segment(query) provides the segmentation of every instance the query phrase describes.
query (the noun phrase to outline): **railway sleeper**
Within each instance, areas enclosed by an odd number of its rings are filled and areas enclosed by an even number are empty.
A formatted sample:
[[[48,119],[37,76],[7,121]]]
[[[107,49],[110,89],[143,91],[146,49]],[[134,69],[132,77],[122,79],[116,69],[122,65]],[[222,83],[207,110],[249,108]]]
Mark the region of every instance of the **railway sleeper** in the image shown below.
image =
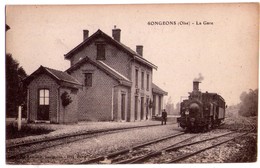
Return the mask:
[[[130,152],[137,149],[151,144],[154,143],[158,142],[171,138],[185,134],[186,133],[182,132],[180,133],[176,133],[178,134],[171,135],[161,138],[154,140],[149,141],[145,143],[137,145],[129,149],[128,147],[128,149],[124,149],[120,151],[117,151],[113,153],[107,154],[109,155],[102,156],[95,158],[85,161],[83,161],[75,164],[87,164],[100,163],[106,159],[110,159],[111,160],[112,158],[117,156],[120,155]]]
[[[174,163],[178,161],[182,160],[195,155],[202,152],[215,147],[223,144],[236,139],[245,135],[249,133],[245,133],[241,135],[239,135],[237,136],[224,141],[218,143],[202,149],[194,152],[183,155],[175,158],[167,162],[168,163]]]

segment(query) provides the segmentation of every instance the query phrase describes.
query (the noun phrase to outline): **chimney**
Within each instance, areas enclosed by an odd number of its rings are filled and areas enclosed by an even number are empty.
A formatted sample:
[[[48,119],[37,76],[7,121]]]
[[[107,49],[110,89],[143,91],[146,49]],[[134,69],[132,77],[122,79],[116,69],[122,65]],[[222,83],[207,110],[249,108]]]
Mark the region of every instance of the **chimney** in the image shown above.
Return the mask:
[[[193,81],[193,91],[199,91],[199,83],[201,82],[197,81]]]
[[[143,46],[141,45],[137,45],[136,47],[136,51],[139,55],[143,56]]]
[[[83,41],[87,39],[89,35],[89,30],[83,30]]]
[[[115,40],[119,42],[120,42],[120,36],[121,30],[116,28],[116,26],[114,26],[114,29],[112,31],[112,35],[114,39]]]

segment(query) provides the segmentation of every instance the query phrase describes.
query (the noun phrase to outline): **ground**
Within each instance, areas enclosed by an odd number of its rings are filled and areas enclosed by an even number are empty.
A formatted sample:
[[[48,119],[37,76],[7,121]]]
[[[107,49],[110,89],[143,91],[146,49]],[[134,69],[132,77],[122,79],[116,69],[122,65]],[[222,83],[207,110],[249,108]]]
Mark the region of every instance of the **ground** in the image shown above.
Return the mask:
[[[11,144],[52,137],[86,131],[124,127],[159,124],[159,127],[138,129],[139,130],[130,130],[119,133],[90,138],[90,139],[83,140],[76,143],[67,144],[40,152],[31,156],[24,160],[18,161],[21,163],[32,163],[36,164],[43,163],[54,163],[58,164],[67,163],[77,160],[80,161],[82,157],[93,157],[107,152],[125,148],[130,146],[162,136],[164,136],[172,134],[182,130],[177,124],[172,122],[167,124],[166,126],[160,125],[160,121],[144,121],[140,122],[82,122],[78,124],[69,125],[47,124],[31,124],[25,125],[33,130],[38,129],[47,130],[51,132],[40,135],[27,136],[22,138],[8,139],[6,140],[6,144]],[[221,163],[250,162],[255,162],[257,158],[257,130],[254,130],[245,136],[234,141],[221,145],[216,148],[206,151],[185,161],[179,163]],[[242,132],[250,130],[252,125],[257,126],[257,117],[252,117],[248,118],[229,118],[225,120],[225,124],[218,129],[212,131],[211,135],[216,131],[238,129]],[[44,157],[45,159],[39,162],[39,157]]]

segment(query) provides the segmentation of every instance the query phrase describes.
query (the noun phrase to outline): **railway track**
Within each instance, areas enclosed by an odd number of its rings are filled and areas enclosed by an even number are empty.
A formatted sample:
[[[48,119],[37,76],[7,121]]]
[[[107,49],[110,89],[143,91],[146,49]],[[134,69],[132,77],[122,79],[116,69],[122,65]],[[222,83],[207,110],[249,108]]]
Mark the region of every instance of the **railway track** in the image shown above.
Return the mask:
[[[142,157],[138,159],[132,160],[129,162],[121,162],[124,163],[152,163],[148,161],[154,159],[152,158],[159,155],[164,154],[161,159],[155,158],[158,160],[154,162],[157,163],[175,163],[185,159],[189,158],[198,154],[216,147],[229,142],[235,140],[248,134],[249,133],[254,132],[256,128],[254,124],[252,124],[247,118],[243,119],[243,126],[240,128],[236,128],[236,130],[229,133],[227,133],[223,135],[202,140],[193,142],[186,144],[182,144],[184,145],[170,147],[160,151],[157,151],[152,154],[145,156]],[[206,147],[200,147],[202,148],[194,151],[189,149],[194,149],[194,145],[196,144],[207,143],[205,142],[210,142],[212,143],[208,145],[202,144]],[[225,138],[222,141],[221,138]],[[183,151],[179,152],[177,152],[181,150]],[[233,135],[230,137],[228,136]]]
[[[155,144],[159,142],[164,141],[164,137],[159,140],[154,142],[150,142],[147,144],[142,144],[130,149],[127,149],[113,153],[102,156],[78,163],[77,164],[125,164],[148,163],[152,163],[148,161],[157,157],[161,157],[163,158],[167,155],[171,157],[166,160],[161,159],[158,163],[174,163],[190,157],[223,144],[227,143],[245,135],[256,129],[250,122],[246,121],[242,121],[243,125],[239,127],[237,126],[229,132],[216,136],[200,140],[189,142],[191,143],[184,143],[190,141],[196,137],[203,134],[198,134],[194,136],[182,139],[181,141],[174,143],[159,150],[155,151],[146,151],[144,146],[151,145]],[[195,145],[199,145],[203,144],[205,146],[206,142],[211,144],[198,150],[193,151],[189,151],[189,153],[183,153],[173,154],[188,147],[189,148]],[[244,132],[248,129],[249,131]],[[183,133],[179,136],[184,135]],[[249,128],[247,127],[249,123]]]
[[[184,154],[174,158],[169,161],[165,162],[166,163],[175,163],[182,160],[190,157],[205,151],[213,148],[228,142],[235,140],[235,139],[243,136],[247,134],[248,133],[243,133],[245,134],[235,136],[235,137],[230,138],[226,140],[220,142],[213,145],[211,145],[207,147],[201,149],[190,153]]]
[[[225,119],[226,124],[225,124],[219,128],[222,129],[228,129],[233,131],[242,132],[252,132],[256,130],[256,126],[253,124],[251,120],[245,117],[230,117]]]
[[[198,150],[192,152],[186,153],[183,154],[173,158],[165,162],[166,163],[175,163],[188,158],[194,156],[207,150],[209,150],[216,147],[229,142],[235,140],[248,134],[255,131],[256,130],[256,126],[255,125],[251,123],[251,121],[245,118],[243,118],[243,121],[240,121],[243,123],[243,127],[241,128],[237,128],[236,132],[239,132],[238,135],[229,138],[225,140],[219,141],[221,142],[216,142],[213,144]],[[242,133],[240,133],[244,130],[247,130]]]
[[[154,151],[145,155],[142,155],[138,157],[119,161],[114,164],[128,164],[145,163],[149,163],[149,159],[150,160],[158,156],[163,157],[168,153],[172,151],[178,150],[188,146],[197,144],[201,143],[215,139],[233,134],[235,132],[229,132],[221,135],[206,139],[193,142],[189,143],[185,143],[188,141],[190,141],[196,137],[202,135],[200,134],[196,135],[189,138],[186,138],[176,143],[170,144],[172,145],[166,146],[166,147],[156,151]],[[162,163],[168,163],[166,162],[159,162]]]
[[[27,142],[15,144],[10,145],[6,146],[6,160],[13,159],[18,157],[22,157],[27,154],[31,154],[42,150],[61,145],[74,142],[77,141],[101,135],[110,134],[132,129],[145,128],[150,127],[161,126],[160,124],[156,124],[154,125],[129,127],[125,128],[105,129],[95,131],[91,131],[80,133],[73,134],[55,137],[46,139],[42,139],[34,141]]]
[[[248,129],[248,125],[247,123],[246,125],[244,120],[242,127],[237,127],[230,132],[216,137],[208,138],[204,140],[201,140],[194,142],[178,146],[177,145],[184,142],[185,141],[189,140],[189,138],[171,145],[163,149],[149,153],[149,154],[137,157],[119,161],[113,163],[118,164],[127,164],[140,163],[144,163],[148,161],[146,160],[150,160],[159,155],[165,155],[166,152],[169,153],[172,151],[175,151],[184,148],[188,146],[192,146],[192,145],[204,143],[209,141],[216,140],[213,145],[208,146],[199,150],[191,152],[187,154],[181,154],[180,156],[176,157],[176,156],[172,158],[167,161],[159,162],[160,163],[173,163],[195,155],[202,152],[213,148],[228,142],[236,139],[245,135],[254,130],[255,130],[255,126],[249,122],[245,121],[250,124],[250,131],[249,131],[245,133],[239,134],[238,133]],[[229,136],[234,134],[238,134],[238,135],[234,137],[229,138],[222,141],[218,139],[224,137],[225,139],[228,135]]]
[[[67,163],[72,164],[110,164],[108,163],[116,164],[120,164],[151,163],[173,163],[182,161],[200,153],[239,138],[253,131],[255,131],[256,127],[250,121],[245,118],[243,121],[240,121],[242,124],[231,129],[232,131],[225,133],[217,131],[217,134],[210,132],[198,134],[194,135],[195,134],[180,133],[160,138],[130,147],[128,147],[122,150],[109,153],[93,158],[86,160],[86,157],[77,160],[77,163],[73,163],[73,159]],[[60,138],[56,144],[52,144],[52,139],[49,141],[44,141],[35,144],[40,148],[33,148],[34,143],[28,145],[22,144],[21,146],[17,145],[19,147],[13,147],[16,151],[12,152],[9,148],[8,158],[11,160],[17,158],[21,158],[27,154],[31,154],[51,147],[60,145],[68,143],[101,135],[110,134],[120,132],[129,129],[139,128],[146,127],[152,127],[150,126],[144,126],[140,127],[135,127],[119,129],[108,130],[104,130],[101,132],[82,134],[82,136],[69,135],[67,140],[66,138]],[[196,147],[196,145],[204,144],[209,143],[207,146]],[[207,138],[202,136],[208,133]],[[29,149],[25,152],[24,147]],[[216,137],[209,137],[214,134]],[[160,146],[160,148],[154,147],[152,146]],[[22,152],[18,151],[23,148]],[[177,140],[175,139],[172,140],[172,138],[177,138]],[[189,150],[190,147],[194,150]],[[153,126],[159,126],[158,124]],[[194,141],[196,137],[197,141]],[[162,145],[157,145],[161,143]]]
[[[160,138],[147,142],[139,144],[130,148],[128,148],[118,151],[94,158],[87,160],[82,161],[78,163],[74,163],[77,164],[91,164],[108,163],[114,163],[119,161],[120,159],[120,157],[122,157],[125,155],[134,155],[135,151],[137,151],[141,149],[141,148],[145,148],[147,146],[152,144],[161,142],[166,140],[172,138],[178,137],[182,135],[184,135],[187,133],[182,132],[180,133],[179,133],[172,135]]]
[[[196,137],[203,134],[200,134],[182,139],[182,140],[165,147],[159,150],[155,151],[146,151],[142,150],[143,147],[149,145],[157,143],[166,140],[162,138],[153,142],[149,142],[148,144],[142,144],[130,149],[127,149],[113,153],[102,156],[89,160],[78,163],[76,164],[89,164],[93,163],[98,164],[127,164],[148,163],[152,163],[148,161],[153,159],[158,157],[158,156],[163,158],[167,155],[171,157],[166,160],[160,158],[158,163],[174,163],[190,157],[195,155],[223,144],[232,141],[249,133],[249,132],[242,133],[235,131],[231,131],[226,133],[216,136],[200,140],[189,142],[191,143],[185,143],[192,140]],[[176,155],[176,151],[182,150],[188,147],[189,148],[197,144],[205,144],[206,142],[212,144],[204,147],[199,150],[193,151],[186,153],[179,153]],[[177,136],[186,135],[184,133]],[[251,131],[254,129],[252,127]],[[172,138],[176,137],[174,135]],[[239,128],[242,129],[244,128]]]

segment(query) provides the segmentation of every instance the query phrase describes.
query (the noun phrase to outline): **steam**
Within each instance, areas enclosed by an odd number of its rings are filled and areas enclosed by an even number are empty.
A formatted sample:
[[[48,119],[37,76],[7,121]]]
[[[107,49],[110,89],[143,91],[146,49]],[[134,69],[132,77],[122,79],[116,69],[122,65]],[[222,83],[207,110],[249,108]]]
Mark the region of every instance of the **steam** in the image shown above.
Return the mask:
[[[204,78],[201,73],[199,73],[199,77],[198,78],[194,78],[194,81],[199,81],[200,82],[204,80]]]

